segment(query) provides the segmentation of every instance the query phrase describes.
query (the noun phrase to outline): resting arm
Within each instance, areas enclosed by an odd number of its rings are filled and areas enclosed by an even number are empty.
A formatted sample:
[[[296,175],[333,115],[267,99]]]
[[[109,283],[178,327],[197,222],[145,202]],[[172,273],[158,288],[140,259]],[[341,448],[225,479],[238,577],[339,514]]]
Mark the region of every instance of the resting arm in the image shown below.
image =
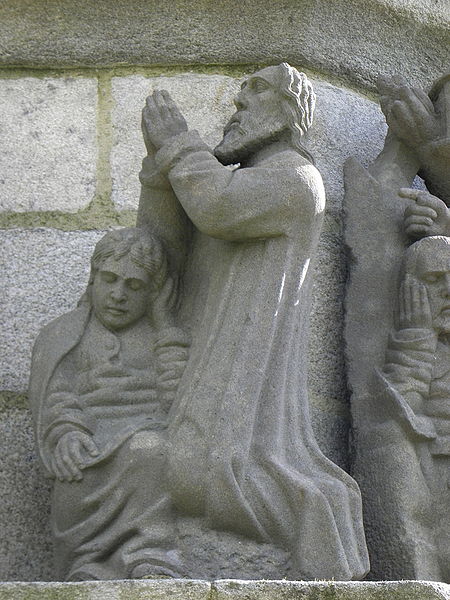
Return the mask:
[[[179,200],[186,212],[197,228],[210,236],[232,241],[287,235],[298,227],[299,218],[309,223],[313,215],[322,212],[324,203],[324,191],[319,173],[312,165],[292,152],[284,152],[267,160],[260,166],[231,170],[221,165],[201,139],[196,131],[189,131],[174,137],[157,152],[156,161],[161,171],[166,173]]]

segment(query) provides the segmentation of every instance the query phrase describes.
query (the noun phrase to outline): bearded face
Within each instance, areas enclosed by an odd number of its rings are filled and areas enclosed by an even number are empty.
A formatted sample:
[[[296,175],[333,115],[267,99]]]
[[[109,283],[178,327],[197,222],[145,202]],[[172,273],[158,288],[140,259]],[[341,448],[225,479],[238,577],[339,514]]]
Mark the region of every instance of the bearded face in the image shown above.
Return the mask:
[[[235,103],[237,110],[225,127],[223,139],[213,152],[220,162],[225,165],[241,163],[246,161],[256,152],[270,142],[278,140],[283,132],[287,129],[287,120],[282,111],[280,95],[276,88],[277,71],[275,67],[268,67],[250,77],[242,86],[241,91],[235,99]]]

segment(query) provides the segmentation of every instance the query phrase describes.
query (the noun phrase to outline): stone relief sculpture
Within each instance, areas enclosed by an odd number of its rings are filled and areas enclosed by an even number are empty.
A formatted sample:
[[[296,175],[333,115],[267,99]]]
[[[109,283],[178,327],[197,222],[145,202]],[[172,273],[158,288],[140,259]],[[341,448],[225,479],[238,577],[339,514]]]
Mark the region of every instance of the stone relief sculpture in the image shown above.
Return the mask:
[[[322,455],[314,439],[309,420],[306,376],[307,330],[310,306],[311,270],[321,228],[325,199],[321,177],[301,141],[313,119],[314,93],[307,77],[286,64],[261,70],[246,79],[235,101],[236,112],[224,129],[224,138],[213,152],[188,125],[166,92],[156,92],[148,98],[143,114],[143,129],[148,151],[140,178],[143,184],[138,224],[161,234],[169,247],[193,233],[185,281],[187,286],[197,277],[208,293],[195,295],[192,287],[185,289],[186,314],[193,310],[191,357],[171,413],[168,483],[178,513],[203,519],[209,529],[229,532],[286,550],[291,554],[290,578],[361,578],[368,568],[360,510],[359,492],[353,480]],[[225,166],[238,163],[240,167],[232,171]],[[254,574],[266,576],[256,564]]]
[[[48,475],[54,478],[51,519],[56,551],[57,577],[69,580],[106,579],[178,574],[174,524],[170,500],[164,486],[166,429],[168,412],[187,358],[188,346],[186,335],[174,324],[172,311],[173,285],[164,251],[158,240],[137,229],[123,229],[106,234],[98,243],[91,260],[91,273],[87,290],[78,308],[52,322],[40,333],[34,348],[30,390],[39,453]]]
[[[450,581],[449,560],[450,467],[449,458],[450,422],[449,385],[447,379],[447,339],[449,300],[449,211],[444,201],[450,201],[448,116],[450,75],[437,82],[429,96],[398,78],[380,82],[381,103],[389,128],[384,149],[367,173],[353,161],[347,165],[347,240],[354,258],[347,299],[347,353],[349,357],[356,445],[355,476],[362,487],[368,542],[375,578],[405,578]],[[417,171],[424,177],[427,188],[439,197],[424,190],[410,188]],[[364,212],[366,230],[358,222]]]
[[[93,271],[86,298],[77,310],[50,324],[37,341],[32,379],[32,391],[39,447],[49,474],[55,477],[52,523],[67,579],[158,576],[359,579],[369,570],[362,522],[360,493],[355,481],[322,454],[313,436],[308,410],[306,359],[312,271],[325,207],[324,184],[302,141],[312,122],[315,96],[308,78],[285,63],[259,71],[246,79],[235,101],[237,111],[225,127],[223,141],[212,151],[188,125],[167,91],[154,91],[143,111],[142,127],[148,154],[143,162],[137,230],[108,234],[93,254]],[[112,286],[130,286],[128,301],[110,303]],[[187,337],[175,324],[175,317],[192,340],[187,361]]]
[[[388,408],[402,425],[406,435],[413,443],[417,460],[403,467],[410,473],[414,489],[408,490],[422,501],[422,510],[416,511],[417,533],[424,548],[418,570],[428,578],[450,581],[450,486],[450,403],[449,399],[450,381],[449,377],[450,369],[448,337],[450,330],[450,238],[441,236],[431,236],[416,242],[406,250],[403,267],[403,277],[399,294],[397,326],[390,336],[384,368],[379,374]],[[417,490],[423,490],[423,495],[417,494]]]

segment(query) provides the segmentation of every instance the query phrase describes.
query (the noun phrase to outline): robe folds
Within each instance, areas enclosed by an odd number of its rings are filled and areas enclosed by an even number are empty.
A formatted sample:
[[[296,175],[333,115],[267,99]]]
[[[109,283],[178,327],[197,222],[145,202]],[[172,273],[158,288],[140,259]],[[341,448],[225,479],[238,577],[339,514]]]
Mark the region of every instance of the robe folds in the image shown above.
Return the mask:
[[[186,227],[186,215],[194,230],[186,271],[185,292],[181,314],[192,323],[192,342],[190,358],[169,418],[168,485],[174,505],[183,513],[205,517],[211,529],[230,531],[291,551],[293,578],[360,579],[368,572],[368,560],[363,529],[360,494],[356,482],[321,453],[310,426],[307,389],[307,342],[311,284],[311,262],[316,254],[325,202],[322,180],[315,167],[290,147],[270,154],[262,151],[251,166],[232,171],[219,163],[194,130],[174,137],[153,158],[145,158],[141,175],[142,189],[138,225],[167,231],[166,243],[181,238],[184,227],[188,241],[191,226]]]
[[[166,346],[168,333],[172,343],[180,346],[186,343],[183,333],[174,329],[163,330],[156,336],[149,325],[138,323],[139,331],[130,330],[127,342],[104,327],[85,304],[50,323],[41,332],[34,347],[30,385],[30,396],[40,457],[49,476],[54,478],[52,459],[58,440],[67,432],[78,431],[89,435],[97,445],[99,454],[90,458],[81,481],[60,481],[55,479],[52,494],[51,523],[55,546],[55,560],[58,577],[64,580],[130,578],[135,568],[144,563],[179,575],[179,563],[175,549],[175,523],[170,496],[162,483],[166,467],[166,411],[157,388],[154,347]]]
[[[390,444],[379,445],[385,452],[386,458],[397,481],[402,477],[405,483],[398,487],[396,502],[402,509],[403,526],[411,538],[410,546],[414,551],[414,574],[419,579],[450,582],[450,522],[448,516],[450,505],[450,402],[449,398],[450,382],[450,349],[447,338],[440,339],[433,330],[418,328],[408,328],[395,331],[390,336],[383,370],[377,373],[382,403],[387,408],[382,412],[387,421],[378,425],[378,431],[392,429],[392,421],[402,427],[397,438],[390,433]],[[407,451],[410,460],[403,459]],[[397,446],[393,452],[394,439]]]

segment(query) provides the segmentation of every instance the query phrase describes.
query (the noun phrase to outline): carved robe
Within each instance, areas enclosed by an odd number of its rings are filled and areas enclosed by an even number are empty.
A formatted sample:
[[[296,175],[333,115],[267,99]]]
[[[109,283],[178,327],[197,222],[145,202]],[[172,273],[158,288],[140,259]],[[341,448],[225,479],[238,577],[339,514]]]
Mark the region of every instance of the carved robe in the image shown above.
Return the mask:
[[[174,551],[174,527],[170,499],[162,484],[166,458],[165,443],[166,409],[157,388],[157,374],[154,347],[167,345],[169,338],[174,345],[186,345],[183,333],[178,330],[167,330],[156,336],[147,323],[139,322],[120,335],[106,329],[85,305],[51,322],[39,335],[34,348],[30,392],[40,455],[49,475],[53,476],[51,464],[53,450],[63,434],[72,431],[81,431],[91,435],[100,452],[99,457],[92,457],[81,481],[55,481],[52,498],[52,525],[55,542],[55,555],[59,577],[67,580],[129,578],[136,566],[145,562],[177,571]]]
[[[437,340],[434,332],[426,329],[412,328],[395,332],[390,338],[383,372],[379,374],[386,396],[404,429],[415,451],[416,460],[399,466],[403,471],[408,473],[403,490],[406,499],[405,504],[411,506],[414,517],[411,522],[418,522],[415,533],[419,548],[416,568],[418,578],[450,581],[450,522],[449,518],[450,504],[450,347],[447,338]],[[399,440],[399,447],[406,442]]]
[[[217,161],[195,131],[176,136],[156,154],[157,169],[147,157],[141,176],[143,186],[138,223],[163,232],[169,246],[187,230],[184,210],[195,229],[186,282],[184,315],[192,311],[193,344],[190,358],[169,421],[169,483],[172,497],[180,512],[205,517],[211,529],[230,531],[292,551],[293,578],[361,578],[369,570],[362,523],[360,495],[356,483],[322,454],[315,441],[308,414],[307,381],[307,329],[310,307],[311,261],[315,256],[323,215],[325,197],[320,173],[305,159],[289,147],[274,153],[262,151],[251,166],[231,171]],[[207,289],[206,297],[195,296],[195,289]],[[168,176],[169,186],[158,172]]]

